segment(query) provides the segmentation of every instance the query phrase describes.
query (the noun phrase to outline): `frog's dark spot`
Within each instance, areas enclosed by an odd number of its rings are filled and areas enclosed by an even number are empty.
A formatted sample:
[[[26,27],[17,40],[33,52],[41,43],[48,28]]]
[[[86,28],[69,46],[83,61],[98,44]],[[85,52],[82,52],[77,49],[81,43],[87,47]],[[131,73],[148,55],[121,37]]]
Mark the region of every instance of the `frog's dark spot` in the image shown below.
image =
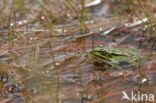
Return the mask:
[[[112,58],[112,53],[108,53],[105,51],[99,51],[101,55],[103,55],[107,57]]]

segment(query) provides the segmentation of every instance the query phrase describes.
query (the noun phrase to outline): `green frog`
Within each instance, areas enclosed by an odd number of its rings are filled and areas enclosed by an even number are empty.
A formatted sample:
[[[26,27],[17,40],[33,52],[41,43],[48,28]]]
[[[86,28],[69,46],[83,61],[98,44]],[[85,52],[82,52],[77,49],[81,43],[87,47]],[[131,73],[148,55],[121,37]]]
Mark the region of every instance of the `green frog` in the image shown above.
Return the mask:
[[[92,52],[91,50],[91,54],[92,54],[97,57],[109,62],[109,63],[118,64],[124,63],[133,64],[131,63],[135,64],[139,64],[140,59],[141,55],[141,52],[138,50],[130,48],[125,48],[115,47],[102,46],[95,48]]]
[[[91,52],[95,57],[100,58],[103,60],[101,64],[99,68],[98,68],[95,69],[101,70],[108,71],[107,69],[113,68],[112,67],[116,69],[117,68],[123,71],[125,72],[118,71],[120,72],[116,71],[118,72],[112,72],[114,73],[110,75],[112,75],[119,76],[124,74],[125,76],[131,74],[131,72],[126,70],[125,69],[133,67],[136,67],[142,63],[146,60],[146,57],[141,55],[141,51],[137,49],[127,48],[115,47],[101,46],[96,48],[92,51]],[[141,86],[144,82],[148,82],[146,81],[151,79],[144,73],[144,72],[139,69],[141,68],[138,68],[138,72],[139,76],[137,77],[136,77],[139,81]],[[94,60],[93,62],[96,67],[95,62],[98,62]],[[100,65],[98,63],[98,66],[97,67]],[[105,66],[105,68],[102,67]]]

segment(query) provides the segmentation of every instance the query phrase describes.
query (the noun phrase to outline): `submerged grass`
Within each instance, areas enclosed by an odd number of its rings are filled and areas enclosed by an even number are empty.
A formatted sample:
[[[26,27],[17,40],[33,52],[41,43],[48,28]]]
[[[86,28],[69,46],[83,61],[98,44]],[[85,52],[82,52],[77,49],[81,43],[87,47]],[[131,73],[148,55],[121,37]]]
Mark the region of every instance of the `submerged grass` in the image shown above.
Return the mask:
[[[86,29],[88,29],[85,23],[85,22],[87,19],[87,8],[85,6],[85,0],[81,0],[81,5],[80,16],[78,17],[80,22],[80,30],[83,32],[87,32],[88,30]]]

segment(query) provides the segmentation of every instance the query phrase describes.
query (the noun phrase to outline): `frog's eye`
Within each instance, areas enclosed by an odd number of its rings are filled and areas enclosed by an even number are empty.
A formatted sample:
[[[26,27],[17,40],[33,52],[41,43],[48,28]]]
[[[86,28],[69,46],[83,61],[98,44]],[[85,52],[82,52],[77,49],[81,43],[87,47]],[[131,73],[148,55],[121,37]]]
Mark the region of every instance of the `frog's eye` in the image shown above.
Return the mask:
[[[100,51],[101,56],[102,55],[104,55],[109,54],[105,51]]]
[[[110,53],[105,52],[107,51],[100,51],[100,54],[107,57],[111,58],[112,56],[112,54]]]
[[[106,55],[110,58],[112,58],[112,54],[108,54]]]

